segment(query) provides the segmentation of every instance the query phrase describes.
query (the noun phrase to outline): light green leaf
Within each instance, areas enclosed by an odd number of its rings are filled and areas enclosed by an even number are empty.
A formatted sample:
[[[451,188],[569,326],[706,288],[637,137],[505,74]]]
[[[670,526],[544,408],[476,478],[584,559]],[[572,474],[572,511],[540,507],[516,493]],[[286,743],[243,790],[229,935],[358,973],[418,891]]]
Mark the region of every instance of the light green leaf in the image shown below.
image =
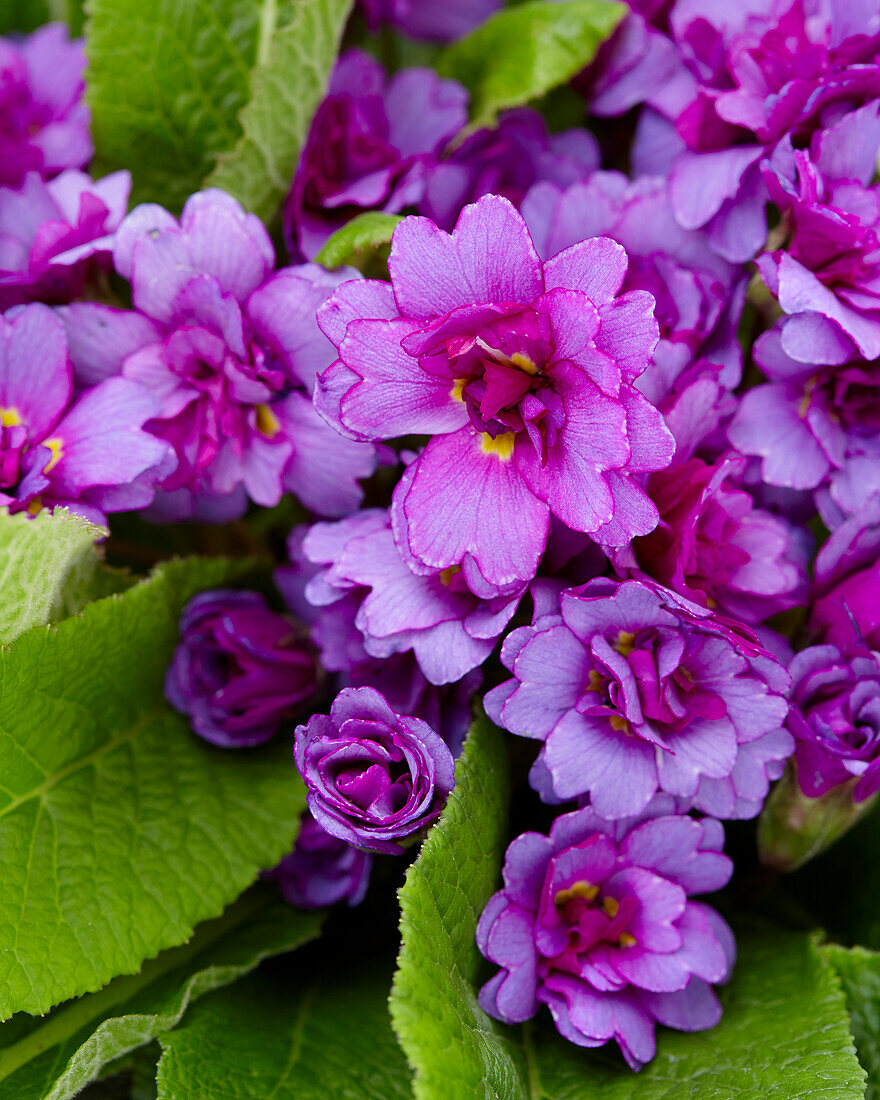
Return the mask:
[[[316,258],[317,262],[329,268],[336,268],[345,264],[349,264],[362,268],[368,260],[384,246],[390,244],[394,229],[399,222],[403,220],[402,216],[375,212],[365,212],[354,218],[330,237]]]
[[[475,926],[484,905],[497,885],[506,835],[509,780],[506,752],[501,733],[483,717],[474,724],[455,770],[456,786],[442,815],[429,834],[400,891],[402,943],[390,1002],[393,1025],[415,1074],[414,1089],[417,1098],[496,1096],[506,1098],[526,1095],[521,1053],[516,1049],[516,1034],[491,1020],[477,1005],[475,985],[482,961],[474,940]]]
[[[45,1018],[17,1017],[0,1027],[0,1094],[7,1100],[68,1100],[101,1074],[106,1065],[178,1025],[188,1007],[200,997],[241,977],[269,956],[294,949],[319,933],[322,915],[297,911],[281,900],[275,886],[258,886],[244,895],[215,920],[201,925],[187,944],[164,952],[144,965],[138,974],[117,978],[101,990],[60,1006]]]
[[[565,83],[592,61],[599,47],[612,33],[626,13],[626,5],[608,0],[571,0],[563,4],[548,0],[532,0],[500,11],[467,36],[447,48],[439,57],[438,68],[441,75],[460,80],[471,92],[471,121],[474,126],[492,126],[500,111],[526,103]]]
[[[251,76],[251,97],[240,113],[239,120],[243,133],[233,150],[219,154],[217,167],[206,182],[229,191],[246,207],[268,221],[274,216],[289,188],[313,115],[324,95],[339,48],[341,37],[353,0],[264,0],[257,60]]]
[[[0,1019],[19,1011],[42,1014],[59,1001],[98,989],[117,975],[136,972],[144,960],[187,939],[196,923],[217,916],[256,876],[290,849],[304,798],[285,739],[264,750],[236,754],[203,744],[163,700],[163,677],[175,644],[179,611],[195,592],[235,581],[252,563],[210,559],[188,559],[167,564],[129,591],[88,605],[82,614],[51,628],[34,628],[0,655],[0,866]]]
[[[352,965],[331,970],[326,961],[310,976],[293,967],[291,974],[258,973],[203,999],[188,1016],[183,1026],[161,1037],[163,1052],[158,1071],[159,1100],[385,1100],[409,1100],[412,1096],[406,1062],[394,1038],[387,1015],[388,975],[361,957]],[[449,1091],[447,1099],[459,1095]]]
[[[819,949],[822,954],[835,969],[841,981],[851,1019],[851,1027],[860,1062],[868,1077],[866,1100],[880,1100],[880,954],[859,947],[848,949],[835,944],[828,944]]]

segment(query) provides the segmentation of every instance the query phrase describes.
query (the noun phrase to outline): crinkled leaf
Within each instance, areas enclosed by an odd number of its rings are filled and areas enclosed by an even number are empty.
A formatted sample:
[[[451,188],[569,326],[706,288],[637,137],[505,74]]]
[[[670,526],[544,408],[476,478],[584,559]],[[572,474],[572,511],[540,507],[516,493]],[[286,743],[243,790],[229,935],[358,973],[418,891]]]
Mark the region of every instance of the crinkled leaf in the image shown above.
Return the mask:
[[[390,1003],[394,1027],[415,1074],[414,1091],[421,1100],[455,1096],[526,1096],[521,1054],[516,1047],[515,1034],[489,1018],[477,1004],[475,987],[482,962],[474,940],[475,926],[484,905],[496,887],[506,835],[509,774],[502,734],[484,718],[474,724],[455,770],[456,786],[441,817],[427,837],[417,861],[410,868],[400,895],[402,943]]]
[[[0,654],[0,978],[0,1019],[19,1011],[42,1013],[61,1000],[100,988],[117,975],[135,972],[144,960],[187,939],[196,923],[216,916],[265,868],[289,851],[304,798],[286,740],[254,752],[236,753],[209,747],[192,734],[187,722],[163,701],[163,676],[177,640],[179,610],[195,592],[236,581],[252,563],[217,559],[188,559],[167,564],[129,591],[88,605],[82,614],[51,628],[34,628]]]
[[[821,952],[836,970],[841,981],[850,1015],[852,1031],[859,1059],[868,1076],[866,1100],[878,1100],[880,1096],[880,954],[859,947],[848,949],[835,944],[822,946]]]
[[[599,47],[612,33],[627,11],[625,5],[607,0],[571,0],[562,4],[549,0],[532,0],[526,3],[503,9],[467,36],[447,48],[440,56],[438,67],[440,74],[460,80],[471,92],[471,121],[474,126],[493,125],[500,111],[526,103],[565,83],[592,61]]]
[[[243,134],[232,151],[220,153],[217,166],[207,182],[228,191],[265,220],[271,219],[288,190],[315,110],[323,98],[353,0],[290,0],[276,4],[274,0],[264,0],[257,61],[251,76],[250,99],[238,115]]]
[[[294,966],[291,973],[261,971],[200,1001],[181,1027],[161,1037],[163,1052],[158,1071],[159,1100],[181,1100],[185,1097],[212,1100],[404,1100],[411,1098],[409,1071],[390,1026],[387,1011],[388,974],[362,958],[354,965],[334,968],[328,959],[312,974],[304,974]]]
[[[280,899],[275,886],[257,886],[232,905],[219,918],[201,925],[187,944],[165,951],[134,975],[117,978],[102,989],[61,1006],[44,1018],[17,1017],[0,1027],[0,1094],[7,1100],[67,1100],[100,1075],[106,1065],[178,1025],[190,1005],[200,997],[239,978],[269,956],[293,949],[319,933],[322,915],[295,910]]]
[[[315,259],[329,269],[349,264],[362,268],[386,246],[390,244],[395,227],[402,220],[402,216],[376,212],[365,212],[354,218],[330,237]],[[385,248],[385,259],[387,262],[387,248]]]

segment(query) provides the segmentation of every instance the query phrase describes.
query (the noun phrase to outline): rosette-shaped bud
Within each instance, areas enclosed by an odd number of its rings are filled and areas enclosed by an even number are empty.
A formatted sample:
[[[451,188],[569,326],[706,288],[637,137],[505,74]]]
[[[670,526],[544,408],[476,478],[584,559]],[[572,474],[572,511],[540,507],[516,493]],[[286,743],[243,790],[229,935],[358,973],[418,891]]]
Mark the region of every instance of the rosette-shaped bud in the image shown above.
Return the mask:
[[[317,690],[317,670],[313,652],[299,637],[290,621],[270,609],[259,594],[247,591],[215,590],[199,594],[187,604],[180,619],[180,640],[166,674],[165,693],[169,702],[190,720],[194,732],[207,741],[228,748],[248,747],[264,743],[277,733],[284,719],[293,715]]]
[[[128,171],[115,172],[97,181],[71,168],[47,183],[37,173],[29,173],[19,190],[0,189],[0,310],[34,299],[52,303],[69,301],[82,292],[91,267],[98,264],[109,267],[113,244],[112,237],[126,213],[131,182]]]
[[[804,794],[816,798],[834,787],[854,778],[853,799],[859,803],[880,788],[880,654],[866,650],[846,657],[835,645],[817,645],[797,653],[790,664],[793,685],[787,725],[797,740],[795,755],[798,782]]]
[[[284,210],[285,237],[292,258],[314,259],[330,235],[363,210],[382,210],[390,214],[417,203],[424,193],[426,173],[445,145],[466,124],[468,93],[457,81],[442,79],[430,68],[403,69],[389,79],[376,59],[353,48],[342,55],[333,72],[328,93],[316,113]]]
[[[53,23],[42,27],[20,42],[0,37],[0,185],[16,187],[21,184],[28,172],[35,171],[47,179],[66,168],[81,168],[90,159],[93,150],[89,130],[89,111],[82,99],[85,83],[83,76],[86,60],[82,41],[69,41],[67,29],[63,24]]]
[[[561,1035],[581,1047],[598,1047],[615,1039],[629,1065],[637,1071],[655,1055],[655,1023],[691,1032],[711,1027],[719,1021],[722,1009],[710,985],[728,980],[735,952],[731,930],[713,909],[689,896],[721,889],[730,878],[733,863],[722,853],[723,829],[716,819],[697,820],[674,813],[671,799],[657,798],[646,818],[610,823],[587,808],[557,818],[548,836],[532,832],[522,834],[508,847],[504,868],[504,887],[490,899],[477,927],[477,942],[484,956],[502,968],[479,993],[480,1005],[491,1015],[511,1025],[531,1018],[545,1003]]]
[[[423,720],[397,714],[378,691],[368,687],[342,689],[332,704],[330,715],[314,715],[295,731],[295,761],[308,790],[308,809],[319,825],[332,835],[364,849],[390,854],[402,854],[404,841],[415,836],[435,820],[454,785],[452,756],[446,744]]]
[[[522,218],[506,199],[489,195],[463,211],[451,236],[423,218],[407,218],[395,229],[389,264],[391,284],[369,281],[341,286],[319,313],[319,322],[341,355],[320,377],[315,405],[329,423],[353,439],[376,440],[415,434],[434,436],[398,482],[392,501],[392,525],[399,552],[416,572],[430,573],[459,567],[473,593],[488,585],[511,592],[534,576],[547,539],[550,515],[606,544],[620,545],[656,526],[657,511],[634,476],[667,466],[675,443],[660,414],[633,385],[648,363],[658,336],[653,297],[645,291],[620,292],[628,268],[625,250],[607,237],[586,240],[541,263]]]
[[[292,852],[263,877],[277,881],[282,894],[291,905],[305,909],[323,908],[345,901],[349,907],[355,907],[362,901],[368,885],[372,866],[372,857],[359,849],[327,833],[307,812],[302,818],[299,832]]]
[[[505,640],[501,659],[515,677],[486,694],[485,706],[492,719],[515,734],[545,741],[532,773],[532,782],[548,802],[587,796],[597,813],[612,819],[642,812],[658,789],[723,819],[754,816],[795,743],[782,726],[789,706],[784,696],[790,680],[783,667],[745,634],[735,633],[712,613],[659,586],[632,580],[620,583],[601,578],[561,594],[558,612],[538,616],[534,625],[513,631]]]

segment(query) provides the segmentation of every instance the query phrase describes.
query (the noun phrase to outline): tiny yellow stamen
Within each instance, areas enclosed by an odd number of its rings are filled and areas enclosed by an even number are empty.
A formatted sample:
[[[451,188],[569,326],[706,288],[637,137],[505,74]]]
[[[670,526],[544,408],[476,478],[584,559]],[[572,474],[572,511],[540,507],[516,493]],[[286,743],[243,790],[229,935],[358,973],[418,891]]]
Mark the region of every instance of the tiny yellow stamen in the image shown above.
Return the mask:
[[[610,718],[610,722],[612,729],[618,732],[629,732],[629,724],[627,720],[618,715],[612,715]]]
[[[439,575],[439,579],[443,585],[448,587],[456,574],[460,572],[461,566],[455,565],[442,570]]]
[[[602,675],[596,670],[594,669],[589,672],[589,682],[586,690],[589,691],[600,692],[602,687]]]
[[[256,426],[258,431],[265,436],[271,439],[277,434],[281,427],[280,422],[270,408],[270,407],[264,404],[256,405]]]
[[[818,380],[818,376],[813,376],[806,384],[804,392],[798,406],[798,411],[801,418],[804,418],[812,402],[812,393],[817,384]]]
[[[620,631],[618,635],[617,641],[614,646],[617,652],[624,656],[628,656],[632,651],[634,646],[636,634],[625,631]]]
[[[464,403],[463,391],[468,379],[466,378],[456,378],[450,392],[453,399],[458,401]]]
[[[7,427],[11,427],[21,425],[23,421],[20,414],[16,408],[12,407],[0,407],[0,426]]]
[[[43,470],[44,474],[49,472],[58,464],[63,454],[62,445],[62,441],[58,436],[50,439],[44,440],[42,445],[48,448],[52,455]]]
[[[622,932],[619,938],[618,942],[621,947],[627,947],[634,946],[637,942],[634,936],[627,932]]]
[[[602,901],[601,905],[606,914],[612,919],[617,915],[619,908],[619,903],[614,897],[606,896]]]
[[[531,358],[524,354],[519,352],[515,352],[510,357],[511,363],[524,372],[531,375],[535,375],[538,371],[538,367]]]
[[[27,510],[30,515],[36,516],[40,511],[42,507],[42,502],[40,497],[36,497],[28,506]]]
[[[558,907],[563,907],[570,901],[575,898],[582,898],[586,900],[594,900],[598,893],[599,887],[584,880],[573,883],[571,887],[558,891],[554,898],[554,904]]]
[[[481,438],[481,446],[484,453],[489,454],[495,454],[503,461],[509,461],[514,451],[515,437],[515,432],[506,432],[499,435],[493,439],[488,433],[482,433]]]

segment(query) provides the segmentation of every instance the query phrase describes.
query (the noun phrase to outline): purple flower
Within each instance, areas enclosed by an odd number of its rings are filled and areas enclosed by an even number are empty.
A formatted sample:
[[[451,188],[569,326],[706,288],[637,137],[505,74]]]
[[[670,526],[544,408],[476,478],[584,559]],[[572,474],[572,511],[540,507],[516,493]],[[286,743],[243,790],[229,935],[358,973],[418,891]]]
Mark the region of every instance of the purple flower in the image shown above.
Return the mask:
[[[165,695],[174,708],[189,717],[193,729],[202,739],[227,748],[248,747],[266,742],[278,732],[281,723],[317,691],[317,671],[314,657],[308,646],[299,639],[291,622],[268,608],[263,597],[253,591],[215,590],[199,594],[187,604],[180,618],[180,640],[166,674]]]
[[[844,652],[858,652],[866,648],[880,651],[880,494],[873,494],[862,503],[857,513],[846,519],[832,534],[818,554],[815,565],[814,601],[809,618],[810,629],[816,638],[840,647]]]
[[[393,213],[419,202],[424,192],[426,170],[452,136],[467,123],[467,92],[458,82],[439,78],[430,68],[404,69],[388,79],[380,64],[365,53],[352,48],[338,60],[327,95],[316,113],[285,207],[284,218],[287,245],[293,258],[314,258],[330,235],[361,211],[372,209]]]
[[[424,197],[419,204],[419,211],[447,231],[452,229],[463,207],[486,194],[503,195],[518,207],[529,188],[540,181],[548,181],[563,187],[587,176],[600,165],[600,152],[595,138],[584,129],[573,129],[549,135],[544,118],[537,111],[524,108],[503,112],[496,128],[478,130],[429,167]]]
[[[0,188],[0,310],[28,301],[65,302],[82,293],[90,269],[96,263],[109,267],[112,250],[112,237],[126,213],[131,182],[128,171],[119,171],[97,181],[71,168],[47,183],[36,173],[29,173],[19,189]]]
[[[839,784],[855,778],[852,798],[859,803],[880,788],[880,654],[867,650],[846,657],[835,645],[817,645],[797,653],[790,664],[793,686],[787,725],[796,738],[795,760],[800,788],[808,797],[818,797]]]
[[[706,611],[663,588],[643,582],[599,579],[561,594],[558,613],[539,615],[534,625],[513,631],[504,642],[502,661],[515,677],[486,694],[485,706],[491,718],[511,732],[545,742],[531,778],[547,801],[572,799],[588,795],[596,812],[611,819],[642,812],[658,789],[723,818],[754,816],[794,745],[789,734],[781,729],[787,710],[788,673],[770,655]]]
[[[94,303],[75,303],[63,310],[78,378],[92,380],[117,373],[147,385],[161,403],[148,428],[172,445],[179,461],[175,472],[162,483],[153,519],[227,519],[243,513],[249,499],[266,506],[277,504],[284,490],[296,493],[305,505],[324,515],[341,515],[357,507],[362,493],[356,479],[370,475],[376,463],[372,447],[341,440],[315,414],[310,397],[317,373],[332,360],[332,347],[316,326],[314,313],[338,282],[357,273],[347,270],[332,274],[312,265],[272,272],[274,252],[264,225],[224,192],[213,190],[194,194],[186,202],[179,222],[159,206],[141,205],[125,218],[115,238],[114,261],[118,271],[131,280],[134,311],[122,311]]]
[[[34,514],[44,506],[64,505],[101,523],[106,513],[142,508],[151,503],[157,482],[174,467],[174,457],[167,445],[142,429],[158,409],[158,402],[149,390],[132,380],[115,378],[76,392],[64,326],[48,307],[34,302],[0,317],[0,502],[15,512],[26,510]]]
[[[364,849],[391,854],[403,853],[401,841],[414,836],[435,820],[454,785],[452,755],[444,742],[423,720],[398,715],[379,692],[369,687],[342,689],[332,705],[330,715],[314,715],[296,730],[295,761],[308,790],[308,809],[319,825],[332,835]]]
[[[476,929],[480,952],[502,968],[478,994],[483,1010],[510,1025],[533,1017],[543,1002],[550,1010],[558,1031],[568,1040],[582,1047],[598,1047],[614,1039],[631,1069],[638,1070],[655,1055],[655,1023],[691,1032],[711,1027],[719,1021],[722,1009],[710,986],[728,979],[736,953],[731,931],[714,909],[689,897],[722,888],[731,877],[732,861],[722,853],[723,829],[716,819],[697,820],[673,813],[672,799],[657,798],[646,816],[611,824],[586,807],[556,819],[548,836],[528,831],[513,841],[506,853],[503,888],[490,899]]]
[[[329,834],[307,813],[302,816],[299,832],[293,850],[272,870],[264,873],[263,877],[276,880],[285,899],[293,906],[306,909],[324,908],[345,901],[349,907],[355,907],[362,901],[368,885],[373,862],[371,856],[349,844]]]
[[[442,4],[434,0],[358,0],[371,30],[374,34],[382,23],[388,23],[395,29],[414,38],[443,42],[452,41],[461,37],[486,19],[501,6],[501,0],[447,0]]]
[[[378,440],[414,434],[433,436],[396,486],[391,511],[395,542],[412,569],[428,574],[460,566],[472,593],[491,586],[511,593],[534,576],[546,542],[550,515],[606,544],[619,545],[654,528],[658,514],[633,475],[665,467],[671,458],[674,442],[659,413],[632,385],[647,365],[658,336],[652,295],[640,290],[619,294],[628,266],[623,248],[605,237],[586,240],[541,263],[523,220],[506,199],[490,195],[464,210],[451,237],[423,218],[407,218],[395,230],[389,263],[392,284],[370,281],[340,287],[319,313],[319,323],[341,355],[320,377],[315,405],[328,422],[353,439]]]
[[[69,41],[67,28],[58,22],[42,27],[20,42],[0,37],[0,185],[18,187],[28,172],[35,171],[47,178],[67,168],[81,168],[90,159],[93,151],[89,130],[89,112],[82,100],[85,83],[82,76],[86,61],[82,41]]]

